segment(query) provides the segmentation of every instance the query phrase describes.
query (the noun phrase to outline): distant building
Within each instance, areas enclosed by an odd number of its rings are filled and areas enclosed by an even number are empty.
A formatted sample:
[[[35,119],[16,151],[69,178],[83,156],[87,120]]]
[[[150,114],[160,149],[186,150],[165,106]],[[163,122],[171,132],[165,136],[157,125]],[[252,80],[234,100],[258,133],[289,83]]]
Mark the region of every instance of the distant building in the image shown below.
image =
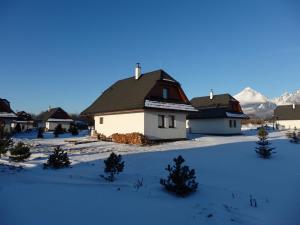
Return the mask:
[[[238,101],[229,94],[214,95],[212,91],[209,96],[200,97],[196,97],[191,100],[191,105],[199,111],[197,112],[193,112],[188,115],[186,125],[188,132],[192,133],[209,134],[229,135],[234,134],[241,134],[241,123],[242,119],[246,119],[249,117],[244,114]]]
[[[137,65],[134,76],[118,81],[104,91],[102,95],[84,111],[81,114],[85,116],[90,116],[94,118],[95,124],[95,132],[109,136],[115,133],[121,133],[119,134],[138,132],[153,140],[180,139],[186,138],[186,130],[185,126],[187,114],[191,111],[195,111],[178,82],[163,70],[158,70],[150,72],[141,75],[141,67]]]
[[[12,110],[10,106],[10,102],[8,100],[0,98],[0,122],[3,126],[4,124],[4,130],[7,132],[11,132],[12,130],[11,125],[12,123],[17,117],[13,110]]]
[[[292,129],[297,128],[295,129],[300,129],[300,105],[292,104],[294,105],[285,105],[277,106],[277,107],[274,111],[274,118],[276,122],[276,127],[279,129]]]
[[[25,131],[32,130],[34,127],[34,120],[31,115],[25,112],[25,111],[21,111],[16,113],[17,117],[13,122],[12,125],[13,130],[19,123],[21,130],[21,131]]]
[[[66,111],[65,112],[62,108],[58,107],[59,108],[50,108],[46,111],[41,113],[38,117],[38,127],[46,128],[45,129],[46,131],[50,131],[55,129],[55,127],[59,124],[61,124],[62,128],[67,130],[69,129],[71,124],[73,121]]]

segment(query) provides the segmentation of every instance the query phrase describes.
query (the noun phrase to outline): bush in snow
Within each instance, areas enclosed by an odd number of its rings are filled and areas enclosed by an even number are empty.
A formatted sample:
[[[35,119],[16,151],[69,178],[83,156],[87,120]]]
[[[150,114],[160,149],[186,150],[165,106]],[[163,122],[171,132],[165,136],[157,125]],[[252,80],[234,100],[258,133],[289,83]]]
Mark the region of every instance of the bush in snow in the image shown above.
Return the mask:
[[[13,144],[13,141],[8,133],[5,132],[4,128],[4,124],[0,123],[0,159],[2,155],[6,154],[6,153]]]
[[[195,180],[196,178],[195,174],[195,170],[193,169],[190,170],[188,166],[184,166],[182,165],[185,161],[181,155],[177,156],[179,157],[173,159],[175,165],[172,166],[168,165],[166,169],[169,173],[167,179],[162,179],[160,180],[160,184],[164,186],[167,191],[172,192],[178,195],[183,197],[197,190],[198,184]]]
[[[77,126],[75,124],[71,124],[69,130],[68,131],[74,136],[78,135],[79,134]]]
[[[290,138],[290,142],[298,144],[296,143],[299,143],[300,140],[299,135],[296,134],[296,131],[294,131],[291,136]]]
[[[259,141],[256,142],[258,146],[255,151],[261,158],[267,159],[271,157],[272,153],[275,153],[272,151],[276,148],[270,148],[272,147],[268,146],[272,144],[267,140],[268,138],[268,133],[265,128],[263,126],[259,128],[258,135]]]
[[[54,137],[58,137],[59,135],[64,133],[64,129],[63,129],[61,124],[58,124],[55,128],[53,133],[54,135]]]
[[[123,171],[124,167],[124,161],[122,161],[122,156],[120,155],[116,155],[116,154],[112,152],[109,157],[105,160],[104,161],[105,167],[104,172],[109,175],[106,176],[102,175],[100,176],[102,177],[107,180],[107,181],[112,182],[115,180],[115,175]]]
[[[40,127],[41,128],[38,128],[37,138],[43,138],[44,137],[43,132],[44,134],[44,129]]]
[[[9,159],[13,161],[20,162],[18,161],[23,161],[28,158],[29,158],[31,154],[30,151],[30,147],[22,142],[18,142],[17,145],[10,149],[10,154]]]
[[[48,167],[56,169],[67,167],[72,163],[70,163],[69,158],[66,152],[63,151],[60,146],[58,146],[54,148],[54,150],[53,154],[50,155],[47,161],[48,162],[44,164],[44,168],[48,168]]]
[[[20,123],[17,123],[14,129],[14,132],[19,133],[22,131]]]

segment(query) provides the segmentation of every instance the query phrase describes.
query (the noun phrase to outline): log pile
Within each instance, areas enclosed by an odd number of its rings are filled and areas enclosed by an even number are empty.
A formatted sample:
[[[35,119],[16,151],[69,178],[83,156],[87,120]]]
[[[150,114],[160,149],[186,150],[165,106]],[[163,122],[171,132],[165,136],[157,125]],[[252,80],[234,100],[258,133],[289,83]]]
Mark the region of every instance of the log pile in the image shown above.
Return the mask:
[[[141,144],[139,145],[147,144],[148,142],[147,138],[142,134],[140,133],[132,133],[122,134],[114,133],[116,134],[112,134],[111,137],[113,142],[127,144]]]

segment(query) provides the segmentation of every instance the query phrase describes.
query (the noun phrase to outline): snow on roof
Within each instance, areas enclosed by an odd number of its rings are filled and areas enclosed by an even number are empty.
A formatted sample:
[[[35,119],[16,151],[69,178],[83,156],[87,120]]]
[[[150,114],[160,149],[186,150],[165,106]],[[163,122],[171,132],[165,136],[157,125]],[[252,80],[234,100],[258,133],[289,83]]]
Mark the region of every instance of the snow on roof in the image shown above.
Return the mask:
[[[199,111],[193,107],[193,106],[185,104],[181,104],[171,103],[162,102],[146,100],[145,103],[145,107],[153,108],[168,109],[172,110],[187,111]]]

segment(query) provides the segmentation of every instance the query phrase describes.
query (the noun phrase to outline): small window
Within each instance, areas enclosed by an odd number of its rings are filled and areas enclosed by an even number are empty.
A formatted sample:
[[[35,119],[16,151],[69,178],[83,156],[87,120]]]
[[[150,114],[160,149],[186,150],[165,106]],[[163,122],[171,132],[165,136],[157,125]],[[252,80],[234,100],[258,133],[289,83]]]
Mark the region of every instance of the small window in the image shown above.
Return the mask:
[[[158,128],[165,128],[165,116],[163,115],[158,115]]]
[[[237,123],[236,125],[236,120],[232,121],[235,122],[233,124],[235,125],[233,125],[235,129],[236,127]]]
[[[232,128],[232,120],[229,120],[229,127]]]
[[[100,117],[100,124],[103,124],[104,120],[103,122],[103,117]]]
[[[169,128],[175,128],[175,116],[171,115],[169,117]]]
[[[163,99],[168,99],[168,89],[167,88],[163,88]]]

